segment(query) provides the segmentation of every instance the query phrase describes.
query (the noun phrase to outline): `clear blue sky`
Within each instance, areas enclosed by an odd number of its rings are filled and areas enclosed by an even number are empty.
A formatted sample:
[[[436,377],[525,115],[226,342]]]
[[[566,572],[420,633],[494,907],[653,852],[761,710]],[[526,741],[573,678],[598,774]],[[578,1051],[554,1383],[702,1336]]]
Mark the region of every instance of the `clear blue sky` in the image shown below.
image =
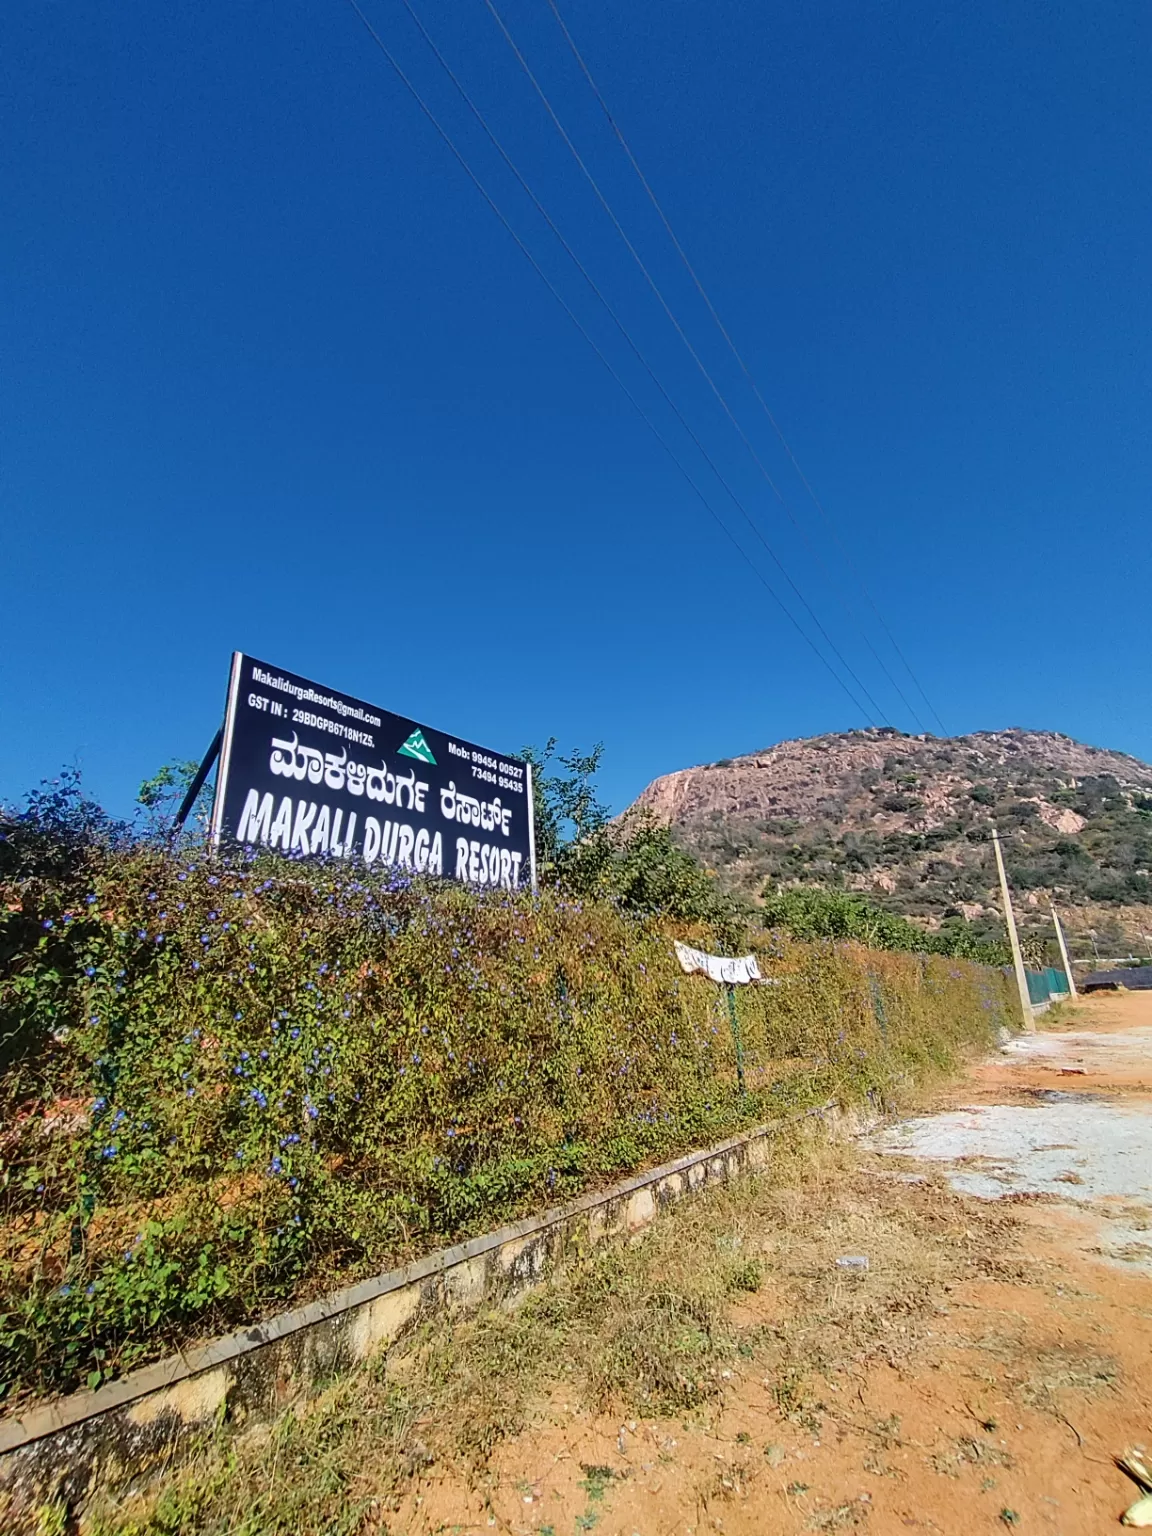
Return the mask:
[[[169,758],[198,756],[216,729],[233,647],[499,749],[546,738],[607,744],[606,789],[619,806],[660,772],[863,721],[702,508],[396,80],[344,0],[205,0],[197,5],[11,0],[0,37],[3,645],[0,649],[0,796],[8,800],[70,761],[107,805],[125,811],[141,778]],[[563,10],[609,102],[864,580],[950,732],[1025,723],[1151,757],[1149,590],[1152,91],[1147,88],[1152,15],[1145,1],[755,4],[733,0],[567,0]],[[481,0],[420,0],[416,8],[891,722],[915,729],[844,610],[855,585],[835,544],[818,561],[783,516],[565,150]],[[504,17],[814,544],[829,540],[645,201],[542,0],[501,0]],[[758,561],[766,557],[469,116],[396,0],[363,3],[532,248]]]

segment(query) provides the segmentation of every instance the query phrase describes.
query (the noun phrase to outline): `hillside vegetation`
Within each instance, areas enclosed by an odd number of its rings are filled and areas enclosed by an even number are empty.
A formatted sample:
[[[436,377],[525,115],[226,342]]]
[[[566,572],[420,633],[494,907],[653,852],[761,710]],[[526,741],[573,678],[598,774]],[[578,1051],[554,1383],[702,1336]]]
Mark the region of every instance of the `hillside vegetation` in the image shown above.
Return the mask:
[[[875,729],[782,743],[765,751],[673,773],[655,781],[636,802],[718,875],[725,888],[752,900],[796,884],[860,891],[889,911],[932,929],[964,927],[990,939],[1003,933],[988,829],[995,823],[1001,834],[1025,936],[1049,937],[1048,896],[1065,907],[1081,953],[1090,953],[1088,930],[1093,927],[1102,953],[1146,952],[1152,928],[1152,767],[1134,758],[1078,743],[1056,733],[1010,730],[942,739]]]

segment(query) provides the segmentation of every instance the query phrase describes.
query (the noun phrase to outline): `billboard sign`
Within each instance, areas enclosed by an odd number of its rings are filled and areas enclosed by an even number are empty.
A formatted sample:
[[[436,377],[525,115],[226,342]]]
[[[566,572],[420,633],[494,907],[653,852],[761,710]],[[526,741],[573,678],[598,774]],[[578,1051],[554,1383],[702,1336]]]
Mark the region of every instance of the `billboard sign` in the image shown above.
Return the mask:
[[[236,652],[233,657],[211,828],[213,842],[272,848],[288,856],[338,858],[510,890],[535,885],[531,765],[519,758],[493,752]]]

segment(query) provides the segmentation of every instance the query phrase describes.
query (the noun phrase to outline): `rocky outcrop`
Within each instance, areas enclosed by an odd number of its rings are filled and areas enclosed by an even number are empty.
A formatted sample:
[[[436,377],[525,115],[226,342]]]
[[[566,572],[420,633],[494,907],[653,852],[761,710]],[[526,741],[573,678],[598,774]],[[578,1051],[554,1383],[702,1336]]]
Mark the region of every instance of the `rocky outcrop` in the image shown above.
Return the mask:
[[[756,899],[767,885],[831,884],[868,893],[888,907],[932,925],[951,918],[993,928],[999,921],[995,874],[989,854],[989,827],[995,822],[1005,843],[1015,884],[1034,895],[1037,913],[1046,912],[1048,895],[1081,908],[1090,903],[1132,910],[1132,920],[1120,926],[1137,934],[1152,896],[1152,767],[1136,758],[1046,731],[1008,729],[944,738],[874,729],[783,742],[751,754],[666,774],[649,785],[635,802],[666,826],[731,888]]]
[[[876,729],[787,741],[747,756],[672,772],[655,780],[640,795],[635,805],[648,808],[663,824],[678,825],[711,814],[759,819],[855,819],[855,812],[891,827],[930,827],[948,818],[957,796],[983,784],[1026,783],[1034,772],[1072,785],[1081,779],[1111,776],[1127,789],[1152,790],[1152,766],[1120,753],[1083,744],[1057,733],[1012,729],[947,738],[904,736]],[[1044,802],[1040,818],[1063,832],[1080,831],[1084,818]],[[901,789],[919,803],[904,810],[885,810],[876,791],[882,785],[887,799],[897,798]],[[900,779],[915,775],[916,784],[901,784]]]

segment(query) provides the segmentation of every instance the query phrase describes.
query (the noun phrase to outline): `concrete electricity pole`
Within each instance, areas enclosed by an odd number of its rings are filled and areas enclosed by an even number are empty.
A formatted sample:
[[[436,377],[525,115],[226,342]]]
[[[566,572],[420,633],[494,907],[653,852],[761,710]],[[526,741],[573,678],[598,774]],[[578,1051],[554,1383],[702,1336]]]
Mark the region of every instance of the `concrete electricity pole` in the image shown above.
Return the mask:
[[[1062,928],[1054,903],[1050,902],[1050,907],[1059,948],[1065,973],[1068,983],[1070,997],[1074,999],[1078,996]]]
[[[998,872],[1005,919],[1013,958],[1013,962],[1025,1031],[1035,1031],[1035,1023],[1014,916],[1003,857],[997,829],[993,827],[991,832]]]

